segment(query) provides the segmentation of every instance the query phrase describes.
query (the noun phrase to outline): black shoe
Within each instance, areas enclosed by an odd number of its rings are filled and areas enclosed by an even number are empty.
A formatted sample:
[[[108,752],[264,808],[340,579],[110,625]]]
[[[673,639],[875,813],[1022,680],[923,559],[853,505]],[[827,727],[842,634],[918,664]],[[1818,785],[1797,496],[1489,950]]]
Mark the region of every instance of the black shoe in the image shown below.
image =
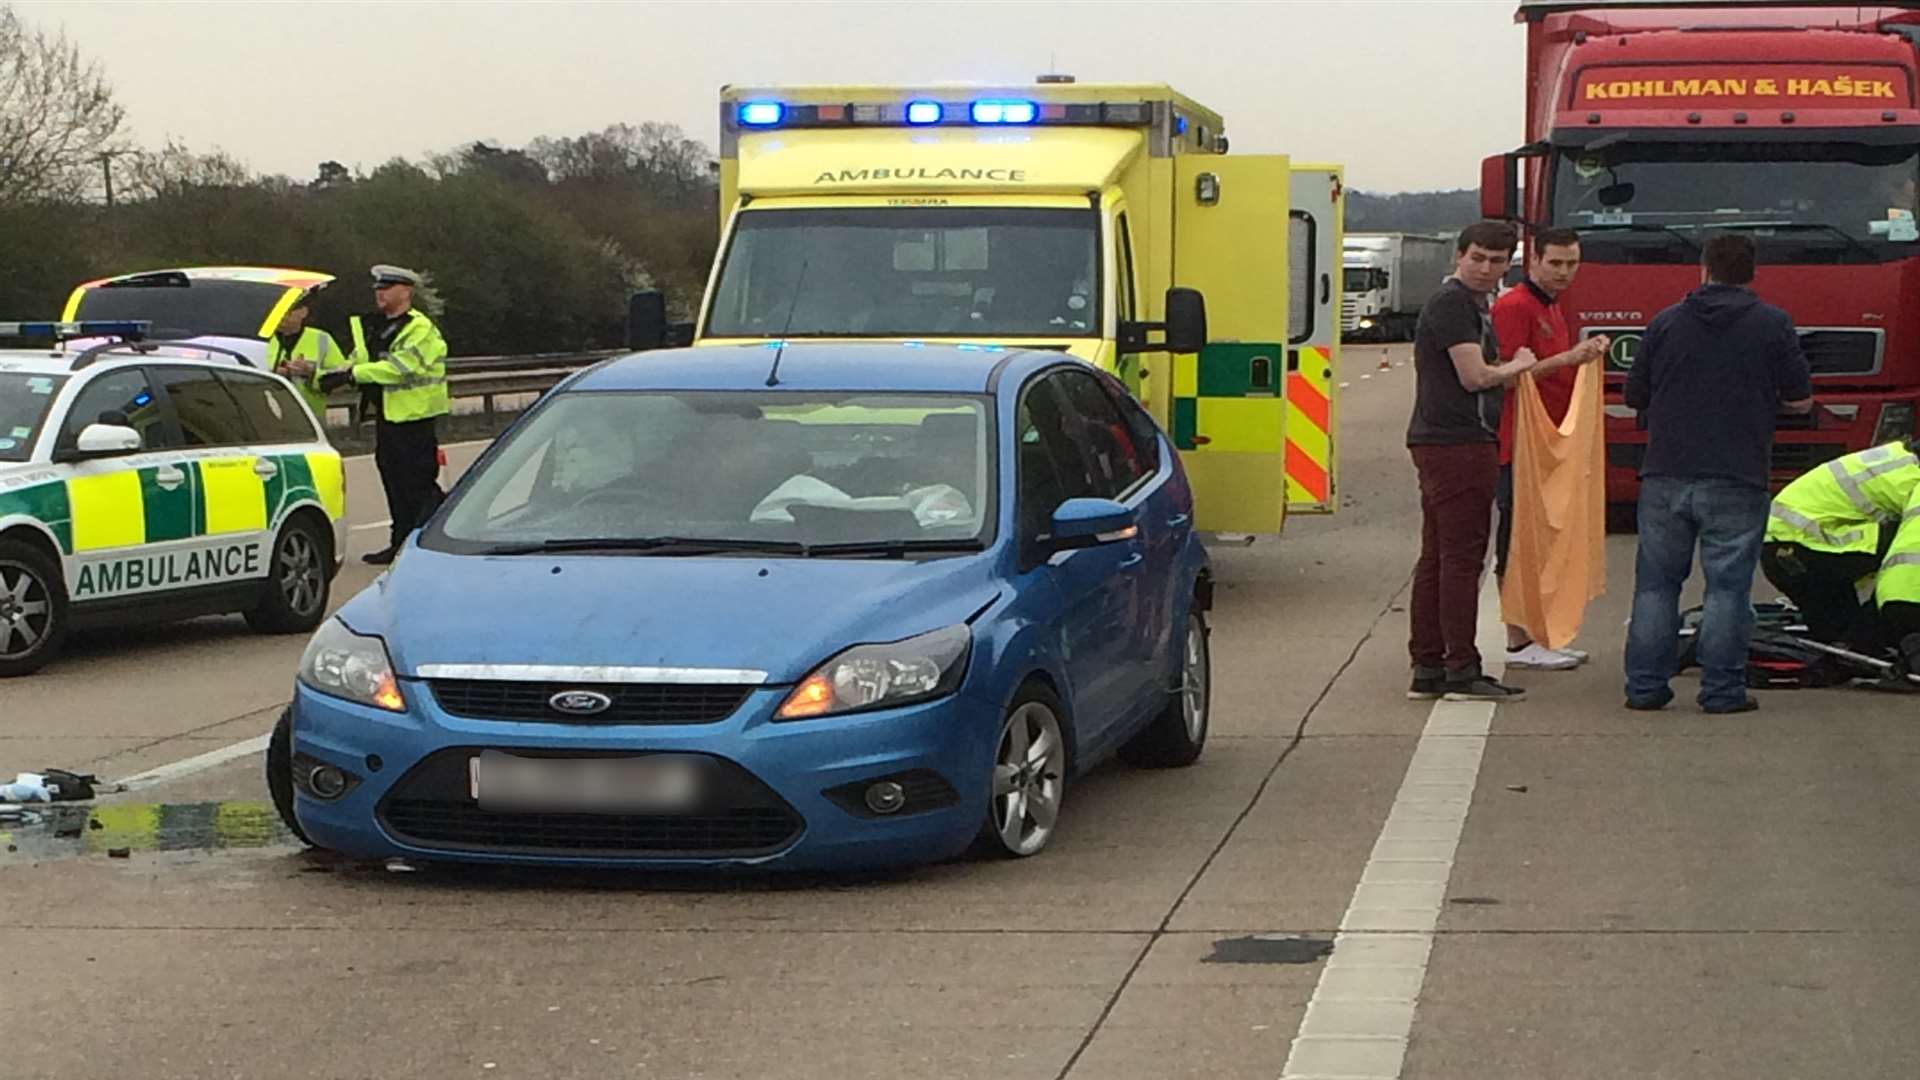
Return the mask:
[[[1625,708],[1635,711],[1660,711],[1673,701],[1670,694],[1667,698],[1653,701],[1635,701],[1628,698],[1624,703]]]
[[[1444,669],[1431,669],[1415,667],[1410,687],[1407,693],[1408,700],[1421,701],[1441,699],[1446,689]]]
[[[1509,702],[1521,700],[1526,695],[1523,688],[1507,686],[1481,674],[1469,680],[1446,680],[1443,700],[1458,702],[1490,701],[1495,702]]]
[[[1712,715],[1721,715],[1750,712],[1758,710],[1760,706],[1757,700],[1749,694],[1741,704],[1729,707],[1712,707],[1702,706],[1702,712]]]
[[[397,548],[389,548],[363,555],[362,560],[365,564],[380,566],[389,565],[397,555]]]

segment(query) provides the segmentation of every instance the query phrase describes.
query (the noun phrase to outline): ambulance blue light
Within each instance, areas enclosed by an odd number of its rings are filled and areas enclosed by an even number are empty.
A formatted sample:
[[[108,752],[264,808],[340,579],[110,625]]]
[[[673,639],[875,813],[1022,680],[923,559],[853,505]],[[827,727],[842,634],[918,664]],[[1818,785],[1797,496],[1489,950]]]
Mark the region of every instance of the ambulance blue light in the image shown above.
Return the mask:
[[[755,101],[741,104],[738,110],[738,120],[744,126],[770,126],[779,124],[785,115],[782,103],[769,101]]]
[[[1038,106],[1029,101],[983,100],[971,104],[971,119],[975,124],[1031,124],[1038,118]]]
[[[943,117],[943,108],[940,103],[932,101],[913,101],[908,104],[906,110],[907,123],[915,125],[938,124]]]

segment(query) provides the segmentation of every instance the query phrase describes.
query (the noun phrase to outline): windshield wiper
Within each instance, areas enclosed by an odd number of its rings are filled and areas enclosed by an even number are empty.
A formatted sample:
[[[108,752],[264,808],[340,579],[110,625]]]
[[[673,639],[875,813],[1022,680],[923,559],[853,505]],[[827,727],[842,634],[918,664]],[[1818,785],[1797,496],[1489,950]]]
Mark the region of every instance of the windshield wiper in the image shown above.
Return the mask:
[[[1579,226],[1579,232],[1588,233],[1610,231],[1621,231],[1645,233],[1663,233],[1680,241],[1696,254],[1701,254],[1701,248],[1693,239],[1673,228],[1665,225],[1644,223],[1605,223]]]
[[[729,552],[759,552],[806,556],[810,550],[803,544],[787,541],[661,536],[647,537],[613,537],[555,538],[529,544],[504,544],[486,548],[480,553],[491,555],[512,555],[603,551],[643,553],[657,555],[694,555]]]
[[[900,557],[916,553],[953,553],[976,552],[984,550],[984,543],[974,539],[927,540],[904,539],[863,541],[808,545],[805,550],[809,556],[818,557],[877,555]]]
[[[1877,253],[1870,247],[1838,226],[1821,222],[1775,222],[1754,221],[1719,223],[1712,227],[1741,230],[1771,229],[1794,232],[1817,231],[1826,232],[1839,237],[1851,247],[1870,257],[1877,257]]]

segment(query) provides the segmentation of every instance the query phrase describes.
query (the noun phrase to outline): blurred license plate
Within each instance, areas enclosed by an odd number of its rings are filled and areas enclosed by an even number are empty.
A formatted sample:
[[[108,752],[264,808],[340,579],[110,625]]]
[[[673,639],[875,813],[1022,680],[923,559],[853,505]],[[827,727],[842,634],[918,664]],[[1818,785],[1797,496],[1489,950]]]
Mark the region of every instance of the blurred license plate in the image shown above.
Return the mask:
[[[702,797],[702,773],[691,757],[663,754],[623,758],[531,758],[485,750],[470,760],[471,795],[482,808],[544,812],[639,812],[668,813],[691,810]]]

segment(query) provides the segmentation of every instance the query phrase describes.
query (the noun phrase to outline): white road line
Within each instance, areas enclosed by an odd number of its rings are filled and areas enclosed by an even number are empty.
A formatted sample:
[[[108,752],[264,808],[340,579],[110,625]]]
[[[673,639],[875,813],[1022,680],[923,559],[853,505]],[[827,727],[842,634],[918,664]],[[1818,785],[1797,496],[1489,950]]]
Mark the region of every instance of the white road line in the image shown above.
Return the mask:
[[[197,756],[158,767],[120,780],[130,791],[158,785],[213,768],[236,759],[263,752],[269,743],[270,735],[261,736],[235,743]]]
[[[1434,704],[1389,815],[1356,888],[1283,1069],[1282,1080],[1399,1080],[1455,855],[1473,797],[1495,706],[1491,703],[1438,702]],[[1497,591],[1489,574],[1480,596],[1479,641],[1488,674],[1501,677],[1504,639]]]

